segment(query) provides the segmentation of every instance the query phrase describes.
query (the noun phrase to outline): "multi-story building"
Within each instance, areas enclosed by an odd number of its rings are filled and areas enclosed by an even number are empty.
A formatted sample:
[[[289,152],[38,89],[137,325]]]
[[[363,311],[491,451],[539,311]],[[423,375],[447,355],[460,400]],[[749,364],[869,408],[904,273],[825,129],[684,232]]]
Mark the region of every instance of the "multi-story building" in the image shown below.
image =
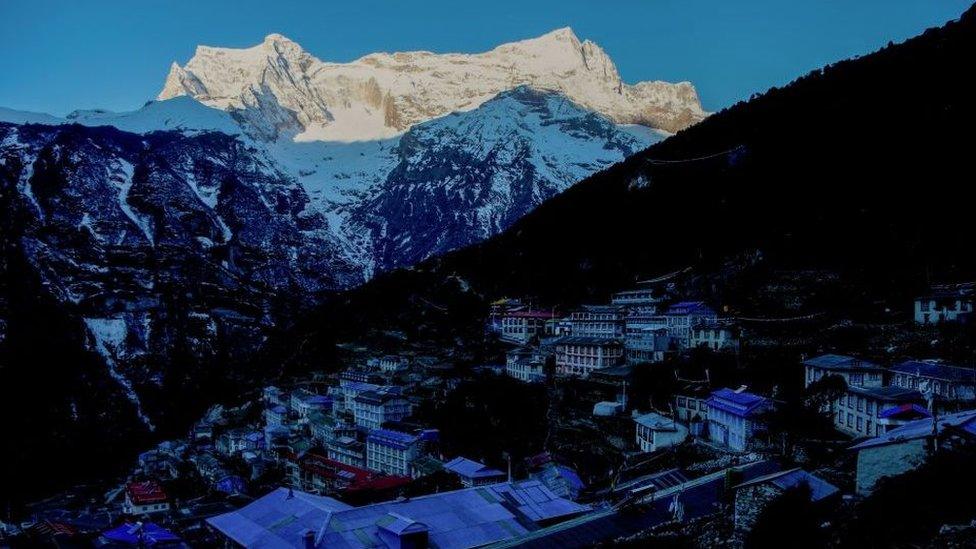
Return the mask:
[[[828,375],[835,375],[844,378],[848,386],[867,387],[879,387],[883,385],[883,377],[884,369],[874,363],[858,358],[844,355],[826,354],[803,361],[805,369],[805,383],[806,387]]]
[[[417,436],[396,431],[381,429],[373,429],[367,437],[366,446],[366,468],[392,475],[410,477],[410,463],[420,456],[420,441]]]
[[[671,349],[671,338],[668,334],[667,328],[658,324],[632,321],[628,319],[624,329],[624,351],[626,355],[627,364],[644,364],[663,361],[665,356]]]
[[[618,338],[623,336],[624,322],[626,315],[626,310],[623,306],[611,305],[584,305],[579,309],[572,312],[570,318],[572,336],[608,338]]]
[[[703,427],[707,424],[708,416],[708,410],[707,395],[689,393],[679,393],[675,398],[675,416],[676,420],[688,426],[690,433],[695,436],[701,436],[703,432]]]
[[[505,341],[522,345],[526,344],[544,335],[547,321],[556,318],[555,314],[551,312],[525,310],[507,312],[502,316],[500,338]]]
[[[834,424],[837,429],[854,437],[879,436],[890,430],[906,423],[929,415],[924,407],[922,395],[914,390],[894,386],[880,387],[866,387],[850,386],[845,394],[838,398],[833,407]]]
[[[555,343],[556,357],[556,373],[560,375],[586,377],[593,371],[618,365],[623,359],[623,346],[619,339],[609,338],[577,336],[565,336]]]
[[[935,324],[943,322],[957,322],[968,321],[973,318],[976,293],[971,285],[960,285],[960,286],[936,288],[929,294],[916,298],[914,305],[914,318],[916,323],[923,324]]]
[[[285,406],[279,405],[274,405],[265,409],[264,414],[266,424],[271,426],[276,425],[283,425],[287,423],[289,419],[289,411]]]
[[[507,353],[505,371],[507,375],[521,381],[529,383],[544,382],[546,378],[545,369],[545,357],[535,351],[528,349],[516,349]]]
[[[283,406],[288,407],[290,402],[288,393],[275,386],[268,386],[263,389],[263,399],[266,405],[270,407],[277,406]]]
[[[633,417],[636,429],[635,437],[637,445],[642,452],[652,452],[682,443],[688,437],[689,431],[685,426],[680,424],[673,419],[667,418],[659,414],[651,412]]]
[[[338,386],[330,387],[329,393],[333,398],[333,411],[337,413],[344,412],[352,412],[354,405],[354,399],[358,394],[369,391],[376,391],[382,388],[378,385],[365,382],[348,380],[340,378]]]
[[[383,393],[376,391],[368,391],[358,394],[353,401],[353,417],[356,425],[367,429],[378,429],[386,422],[402,420],[410,415],[411,406],[408,400],[398,394],[390,393]]]
[[[396,373],[406,370],[409,366],[409,362],[406,357],[397,355],[388,355],[368,360],[368,365],[385,373]]]
[[[629,309],[638,308],[653,311],[661,303],[662,299],[658,297],[653,289],[649,288],[636,288],[619,292],[612,295],[611,300],[612,305],[625,307]]]
[[[295,390],[291,395],[290,402],[291,409],[298,418],[299,423],[305,423],[310,413],[314,411],[331,411],[333,407],[333,398],[330,396],[316,394],[304,389]]]
[[[339,419],[335,415],[319,412],[315,412],[309,415],[308,424],[312,438],[324,446],[342,437],[354,437],[356,433],[356,427]]]
[[[723,388],[713,392],[707,401],[708,409],[708,436],[710,441],[738,452],[744,452],[756,433],[763,429],[763,425],[759,416],[772,406],[772,402],[767,398],[740,390],[738,391],[727,388]]]
[[[890,368],[889,372],[891,385],[920,391],[927,396],[930,395],[942,401],[964,401],[976,399],[976,369],[950,365],[940,361],[932,360],[910,360],[898,364]]]
[[[738,331],[733,325],[728,322],[717,321],[717,322],[695,324],[691,329],[689,343],[690,348],[705,348],[715,351],[736,351],[739,347],[739,340]]]
[[[327,444],[327,448],[328,458],[337,462],[357,467],[366,467],[366,445],[352,437],[346,436],[342,436]]]
[[[685,301],[671,304],[664,314],[669,335],[676,340],[681,349],[687,348],[690,344],[691,333],[692,327],[701,324],[713,323],[717,321],[717,313],[702,301]]]

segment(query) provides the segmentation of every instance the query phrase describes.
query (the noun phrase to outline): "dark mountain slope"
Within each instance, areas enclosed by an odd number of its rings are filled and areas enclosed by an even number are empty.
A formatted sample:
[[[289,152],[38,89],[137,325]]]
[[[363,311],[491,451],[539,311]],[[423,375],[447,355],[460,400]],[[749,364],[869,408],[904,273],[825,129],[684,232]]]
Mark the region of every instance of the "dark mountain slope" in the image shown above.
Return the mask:
[[[757,250],[769,269],[815,268],[836,270],[870,296],[884,296],[898,288],[908,292],[930,273],[946,278],[972,273],[975,264],[972,190],[975,89],[968,74],[976,53],[976,12],[972,8],[957,21],[867,56],[837,63],[733,107],[581,183],[549,201],[494,239],[403,271],[386,274],[326,305],[320,312],[269,349],[268,360],[320,365],[334,339],[360,338],[371,330],[398,330],[430,341],[452,344],[464,333],[472,333],[488,299],[506,295],[535,295],[542,304],[566,304],[603,297],[637,279],[692,265],[697,273],[717,272],[727,260]]]

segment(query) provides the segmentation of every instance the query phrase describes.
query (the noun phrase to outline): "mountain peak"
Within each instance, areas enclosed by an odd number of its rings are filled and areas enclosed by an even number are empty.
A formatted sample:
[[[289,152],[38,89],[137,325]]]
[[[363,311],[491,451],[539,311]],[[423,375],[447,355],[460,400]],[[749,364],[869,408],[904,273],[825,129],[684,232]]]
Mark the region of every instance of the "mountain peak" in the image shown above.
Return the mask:
[[[598,112],[618,123],[638,124],[674,132],[705,117],[695,94],[667,82],[623,83],[611,58],[592,41],[581,42],[571,27],[561,27],[535,38],[508,43],[479,54],[439,54],[419,52],[368,55],[349,63],[324,63],[278,32],[267,35],[260,45],[244,49],[201,47],[184,67],[173,66],[159,99],[186,94],[211,107],[238,112],[248,134],[270,139],[293,138],[297,140],[356,141],[387,138],[400,134],[416,124],[454,112],[471,110],[506,90],[522,85],[559,92],[584,108]]]

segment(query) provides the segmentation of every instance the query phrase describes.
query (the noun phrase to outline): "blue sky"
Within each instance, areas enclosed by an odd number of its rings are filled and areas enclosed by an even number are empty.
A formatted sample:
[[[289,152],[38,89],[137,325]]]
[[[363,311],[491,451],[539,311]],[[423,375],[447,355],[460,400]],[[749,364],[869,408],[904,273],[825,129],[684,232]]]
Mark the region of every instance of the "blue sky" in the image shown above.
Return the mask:
[[[581,38],[592,38],[612,56],[626,82],[655,79],[694,82],[706,109],[716,110],[774,85],[781,85],[825,63],[875,50],[890,41],[900,41],[961,15],[971,0],[558,0],[474,2],[432,0],[274,1],[237,0],[231,1],[97,1],[0,0],[0,106],[62,115],[77,108],[135,109],[158,93],[171,62],[186,63],[197,44],[243,47],[259,43],[266,34],[277,31],[295,40],[320,59],[342,62],[370,52],[424,49],[439,52],[482,52],[500,43],[539,35],[558,27],[571,26]]]

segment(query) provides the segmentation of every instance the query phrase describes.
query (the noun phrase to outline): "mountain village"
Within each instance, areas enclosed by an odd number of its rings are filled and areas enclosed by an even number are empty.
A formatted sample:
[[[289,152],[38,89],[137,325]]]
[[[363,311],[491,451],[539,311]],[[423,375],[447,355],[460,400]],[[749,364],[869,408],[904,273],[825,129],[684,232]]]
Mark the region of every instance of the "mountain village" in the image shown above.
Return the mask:
[[[94,539],[97,546],[151,545],[156,546],[428,547],[585,546],[615,541],[664,539],[679,534],[696,538],[701,545],[739,547],[765,507],[779,495],[802,486],[812,512],[825,522],[839,520],[886,479],[914,470],[930,453],[971,444],[976,436],[976,368],[920,356],[883,365],[859,356],[825,353],[780,366],[803,390],[787,398],[781,390],[752,389],[747,368],[736,367],[742,383],[724,387],[707,368],[697,376],[684,374],[690,364],[704,356],[737,362],[743,350],[769,336],[763,324],[790,323],[792,319],[743,319],[723,314],[706,302],[674,294],[673,273],[615,293],[609,303],[577,306],[565,313],[534,307],[526,300],[505,299],[494,302],[485,321],[485,340],[500,349],[505,361],[458,370],[445,356],[360,354],[361,360],[333,374],[317,373],[264,389],[255,398],[233,409],[214,407],[183,439],[167,441],[141,454],[127,479],[100,495],[88,487],[34,505],[32,519],[4,528],[19,529],[34,538]],[[439,428],[416,412],[427,405],[439,405],[460,387],[493,378],[551,393],[571,391],[572,407],[547,413],[552,428],[590,429],[589,449],[536,441],[537,454],[502,453],[502,460],[454,454]],[[976,284],[938,286],[915,300],[907,330],[928,331],[951,325],[971,326]],[[818,415],[833,433],[785,433],[778,412],[797,406]],[[638,387],[640,375],[655,371],[674,378],[664,399],[657,400]],[[580,458],[586,452],[613,457],[606,461]]]

